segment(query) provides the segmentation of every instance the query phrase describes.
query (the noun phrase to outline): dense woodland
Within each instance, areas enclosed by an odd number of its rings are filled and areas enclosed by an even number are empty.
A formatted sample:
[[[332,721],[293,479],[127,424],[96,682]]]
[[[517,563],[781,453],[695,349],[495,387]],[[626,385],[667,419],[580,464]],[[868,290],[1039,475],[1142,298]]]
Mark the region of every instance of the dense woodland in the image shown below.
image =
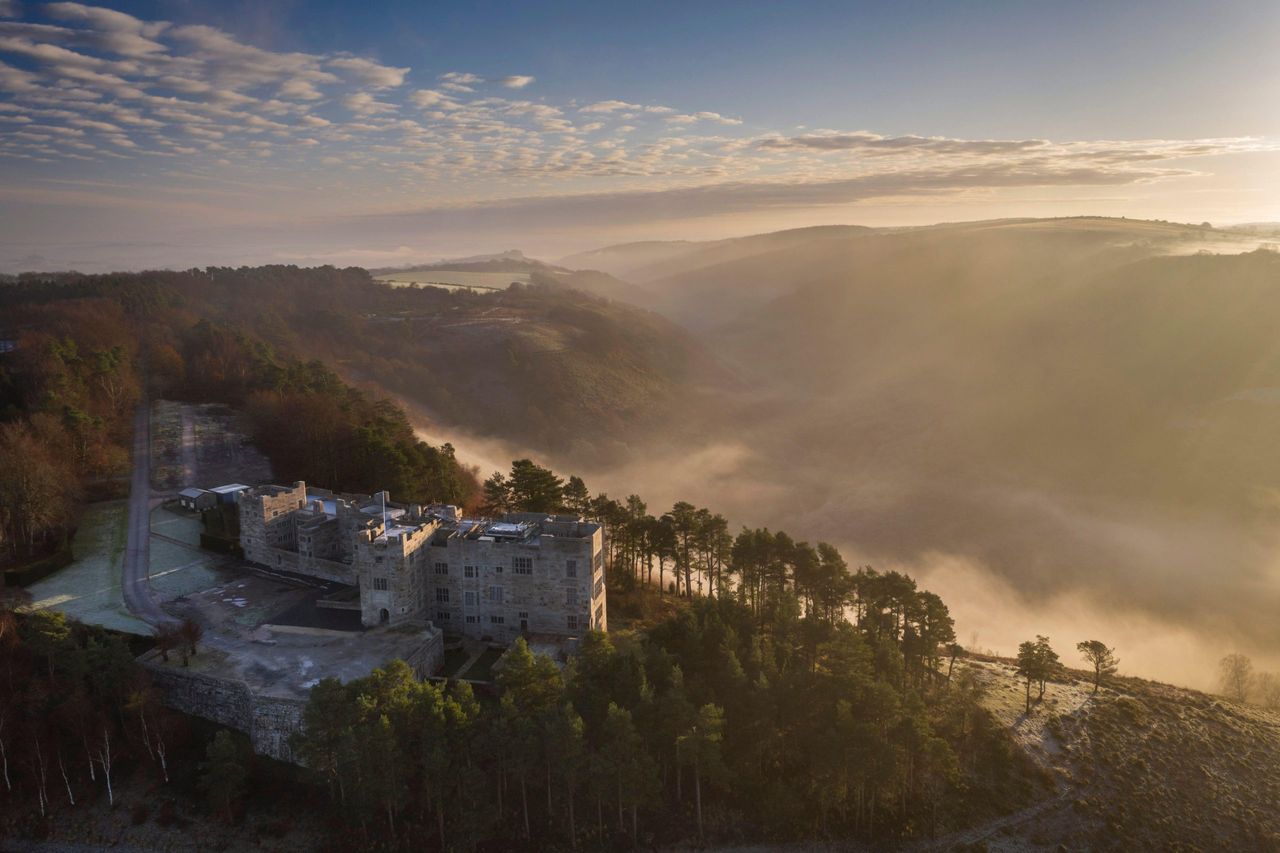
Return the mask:
[[[8,608],[17,602],[11,598],[0,602],[0,707],[0,837],[16,829],[39,834],[52,814],[100,799],[113,806],[123,780],[150,777],[156,784],[195,775],[199,744],[192,741],[189,719],[163,708],[158,692],[134,661],[134,651],[120,635],[66,620],[60,613],[45,611],[19,615]]]
[[[150,312],[175,313],[235,328],[276,349],[304,359],[320,358],[353,379],[369,380],[425,409],[446,424],[457,424],[531,445],[605,457],[614,444],[673,416],[683,388],[694,378],[715,374],[710,360],[683,330],[655,314],[583,292],[594,273],[572,273],[563,280],[539,273],[534,284],[488,293],[383,285],[358,268],[272,266],[86,276],[74,274],[23,276],[18,283],[0,287],[0,304],[98,296],[124,300]]]
[[[189,311],[182,293],[165,282],[173,273],[94,278],[79,277],[0,284],[0,337],[16,341],[16,349],[0,356],[0,565],[21,565],[65,550],[83,500],[123,495],[127,480],[134,411],[147,386],[153,396],[228,404],[245,414],[250,434],[268,456],[278,478],[305,479],[351,491],[371,492],[385,487],[406,500],[465,502],[478,487],[472,475],[458,464],[450,446],[434,447],[418,440],[401,408],[346,385],[331,369],[266,342],[251,331]]]
[[[725,519],[683,503],[655,519],[635,495],[622,504],[589,493],[580,478],[563,479],[528,460],[516,460],[509,474],[496,473],[485,482],[485,503],[491,510],[575,511],[607,522],[611,634],[591,633],[564,671],[519,642],[500,668],[495,691],[477,696],[468,684],[415,683],[408,668],[395,662],[356,682],[323,681],[314,691],[297,748],[329,791],[349,843],[407,845],[429,833],[442,849],[473,849],[487,841],[520,839],[539,847],[619,847],[686,840],[856,838],[872,842],[933,836],[1029,801],[1038,791],[1037,776],[980,704],[982,690],[965,670],[952,677],[956,646],[953,622],[942,600],[896,572],[850,571],[835,547],[795,541],[785,533],[746,529],[731,537]],[[664,595],[673,599],[658,619],[633,619]]]

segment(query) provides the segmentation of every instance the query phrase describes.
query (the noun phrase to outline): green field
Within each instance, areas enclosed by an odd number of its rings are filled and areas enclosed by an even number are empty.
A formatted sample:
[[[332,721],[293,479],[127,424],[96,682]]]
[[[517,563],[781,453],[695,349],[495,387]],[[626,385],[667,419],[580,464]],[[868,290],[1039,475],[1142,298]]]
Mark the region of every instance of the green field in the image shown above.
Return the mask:
[[[405,271],[376,276],[375,280],[383,282],[395,287],[404,287],[414,284],[437,287],[450,290],[493,291],[505,290],[513,281],[528,285],[530,281],[530,274],[522,272],[490,272],[458,271],[431,269],[427,270]]]
[[[121,565],[125,546],[128,509],[126,500],[91,504],[87,507],[72,544],[75,561],[65,568],[29,587],[33,609],[54,609],[88,624],[94,624],[115,630],[146,636],[151,634],[151,629],[146,623],[132,616],[125,605],[121,588],[122,574]]]

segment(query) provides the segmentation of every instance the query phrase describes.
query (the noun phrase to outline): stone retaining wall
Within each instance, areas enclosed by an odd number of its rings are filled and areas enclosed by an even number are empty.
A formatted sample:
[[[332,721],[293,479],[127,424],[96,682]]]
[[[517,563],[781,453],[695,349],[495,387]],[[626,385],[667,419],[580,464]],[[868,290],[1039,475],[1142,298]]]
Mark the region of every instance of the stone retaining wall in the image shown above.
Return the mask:
[[[199,717],[247,733],[255,752],[283,761],[297,763],[288,743],[290,735],[300,729],[305,700],[255,695],[243,681],[216,677],[145,660],[140,663],[151,673],[153,682],[163,690],[165,704],[180,712]]]

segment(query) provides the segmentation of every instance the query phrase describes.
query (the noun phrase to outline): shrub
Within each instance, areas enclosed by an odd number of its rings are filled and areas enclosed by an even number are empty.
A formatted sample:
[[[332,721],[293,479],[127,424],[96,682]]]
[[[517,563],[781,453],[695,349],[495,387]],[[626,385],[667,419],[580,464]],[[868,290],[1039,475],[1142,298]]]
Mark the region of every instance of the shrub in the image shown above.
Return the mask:
[[[1131,696],[1118,696],[1113,705],[1127,721],[1135,725],[1144,725],[1149,715],[1147,707],[1139,700]]]

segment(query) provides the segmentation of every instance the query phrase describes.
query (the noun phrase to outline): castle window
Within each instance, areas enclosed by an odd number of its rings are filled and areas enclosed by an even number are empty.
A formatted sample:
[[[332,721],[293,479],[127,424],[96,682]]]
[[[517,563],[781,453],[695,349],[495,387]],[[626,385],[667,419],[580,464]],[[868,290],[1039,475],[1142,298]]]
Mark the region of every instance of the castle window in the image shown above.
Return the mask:
[[[604,580],[602,576],[595,583],[593,594],[593,598],[599,598],[603,594],[604,588]]]
[[[468,615],[464,618],[467,624],[479,624],[481,618],[477,615]]]
[[[473,606],[477,604],[477,592],[470,590],[464,592],[464,603],[469,606]]]
[[[464,578],[476,578],[476,566],[466,565],[464,568]]]
[[[495,573],[503,573],[503,568],[502,564],[495,564],[493,568],[494,568]]]
[[[434,565],[434,573],[437,575],[448,575],[448,562],[436,562]]]
[[[604,623],[604,608],[602,603],[595,611],[595,624],[597,628]]]
[[[528,611],[519,611],[518,614],[518,618],[523,620],[529,618]]]
[[[533,574],[533,559],[530,557],[524,557],[518,556],[513,558],[512,566],[514,574],[529,575]]]
[[[566,624],[567,630],[574,631],[578,630],[578,617],[575,615],[568,615],[566,618]]]
[[[377,591],[387,591],[389,588],[389,580],[385,577],[373,577],[373,589]]]
[[[449,613],[445,611],[437,611],[436,616],[438,621],[449,621],[451,617]]]
[[[490,618],[490,623],[493,624],[501,625],[505,623],[505,616],[491,615]]]
[[[578,590],[575,588],[567,588],[565,591],[565,604],[570,606],[577,605],[578,601]]]
[[[577,578],[577,561],[574,559],[568,559],[565,563],[565,578]]]
[[[451,600],[449,595],[450,591],[448,587],[437,587],[435,592],[436,594],[436,601],[439,603],[447,603]]]
[[[490,586],[488,589],[488,598],[490,602],[497,603],[502,603],[503,599],[503,588],[500,586]]]

